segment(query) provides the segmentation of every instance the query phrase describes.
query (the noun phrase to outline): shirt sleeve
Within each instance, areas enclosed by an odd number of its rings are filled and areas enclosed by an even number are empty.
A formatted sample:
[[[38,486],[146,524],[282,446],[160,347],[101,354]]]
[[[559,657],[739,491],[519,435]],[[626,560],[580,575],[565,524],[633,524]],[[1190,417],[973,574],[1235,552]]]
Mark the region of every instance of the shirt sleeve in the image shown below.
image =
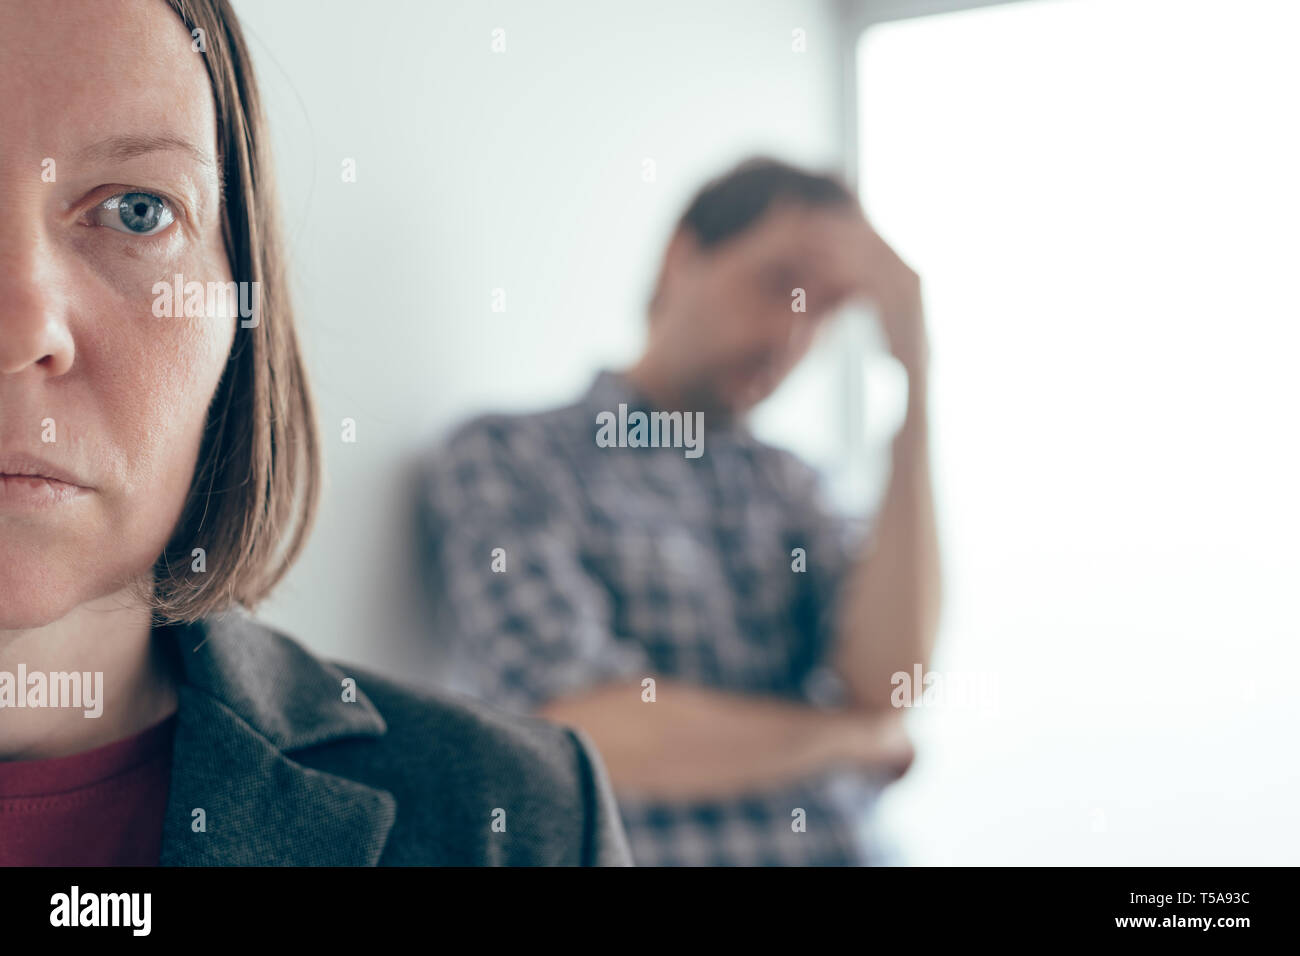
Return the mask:
[[[517,713],[530,713],[552,699],[614,680],[640,679],[653,672],[641,645],[613,633],[613,614],[608,591],[583,565],[577,516],[563,505],[557,456],[539,433],[503,418],[481,420],[461,430],[424,468],[423,497],[431,591],[448,616],[453,647],[454,678],[458,688]]]
[[[847,702],[847,690],[832,667],[837,641],[836,619],[853,571],[870,539],[871,519],[852,520],[836,513],[829,503],[820,474],[790,453],[778,452],[775,465],[787,506],[787,534],[792,556],[792,568],[799,567],[794,549],[801,549],[804,570],[800,573],[794,614],[797,627],[806,638],[794,669],[804,697],[811,702],[833,707]]]

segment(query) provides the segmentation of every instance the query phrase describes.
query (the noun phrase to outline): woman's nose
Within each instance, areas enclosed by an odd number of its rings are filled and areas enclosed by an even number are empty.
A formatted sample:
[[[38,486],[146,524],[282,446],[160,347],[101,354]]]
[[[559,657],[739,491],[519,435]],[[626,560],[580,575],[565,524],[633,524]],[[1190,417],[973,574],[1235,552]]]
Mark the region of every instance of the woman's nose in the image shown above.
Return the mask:
[[[75,351],[73,338],[66,319],[66,303],[49,271],[50,258],[40,252],[39,241],[23,240],[13,235],[0,238],[0,374],[11,375],[34,369],[48,376],[62,375],[72,367]]]

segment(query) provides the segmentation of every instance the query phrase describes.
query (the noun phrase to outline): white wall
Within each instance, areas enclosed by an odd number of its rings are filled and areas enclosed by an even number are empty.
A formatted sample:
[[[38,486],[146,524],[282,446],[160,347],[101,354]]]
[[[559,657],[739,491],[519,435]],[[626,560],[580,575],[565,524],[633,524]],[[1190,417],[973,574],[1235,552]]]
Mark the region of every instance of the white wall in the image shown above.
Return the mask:
[[[271,119],[299,307],[325,437],[326,493],[309,549],[262,615],[324,653],[416,677],[429,673],[437,647],[419,592],[409,474],[412,458],[464,416],[483,409],[526,409],[564,401],[582,391],[599,365],[631,360],[640,341],[643,305],[671,222],[700,181],[752,150],[772,151],[794,161],[833,166],[842,158],[839,66],[831,3],[663,0],[654,4],[495,2],[236,2],[251,44]],[[340,421],[356,419],[357,443],[341,442]],[[342,183],[343,158],[356,159],[357,182]],[[792,30],[807,32],[807,53],[792,53]],[[491,311],[492,289],[505,289],[506,312]],[[656,161],[657,181],[642,182],[643,159]],[[490,50],[495,28],[505,30],[505,53]]]

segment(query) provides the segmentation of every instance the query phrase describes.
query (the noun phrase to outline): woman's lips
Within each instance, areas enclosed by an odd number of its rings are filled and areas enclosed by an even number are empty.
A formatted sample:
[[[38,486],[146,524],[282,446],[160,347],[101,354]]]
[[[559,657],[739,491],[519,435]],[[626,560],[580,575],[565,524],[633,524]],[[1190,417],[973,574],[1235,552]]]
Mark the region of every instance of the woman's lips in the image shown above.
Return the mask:
[[[0,510],[12,508],[24,509],[51,506],[70,501],[88,490],[82,487],[59,479],[38,475],[0,474]]]
[[[0,473],[0,511],[16,509],[23,510],[51,506],[70,501],[89,491],[81,486],[57,479],[38,475]]]

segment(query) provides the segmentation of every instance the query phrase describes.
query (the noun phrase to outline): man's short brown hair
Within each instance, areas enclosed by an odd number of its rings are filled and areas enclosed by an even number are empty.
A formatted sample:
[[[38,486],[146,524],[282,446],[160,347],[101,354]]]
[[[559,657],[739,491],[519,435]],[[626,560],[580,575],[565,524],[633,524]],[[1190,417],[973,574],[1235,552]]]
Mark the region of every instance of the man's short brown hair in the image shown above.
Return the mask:
[[[688,230],[703,248],[714,246],[745,231],[758,221],[769,208],[782,201],[810,206],[856,204],[856,198],[852,190],[835,174],[810,171],[770,157],[756,156],[747,159],[704,185],[691,200],[678,223],[678,228]]]
[[[755,156],[746,159],[703,185],[690,201],[674,227],[673,236],[686,232],[703,249],[713,248],[745,232],[757,223],[770,208],[781,203],[793,203],[806,206],[858,205],[855,193],[838,174],[811,171],[768,156]],[[650,302],[650,312],[654,313],[659,301],[663,277],[661,272]]]

